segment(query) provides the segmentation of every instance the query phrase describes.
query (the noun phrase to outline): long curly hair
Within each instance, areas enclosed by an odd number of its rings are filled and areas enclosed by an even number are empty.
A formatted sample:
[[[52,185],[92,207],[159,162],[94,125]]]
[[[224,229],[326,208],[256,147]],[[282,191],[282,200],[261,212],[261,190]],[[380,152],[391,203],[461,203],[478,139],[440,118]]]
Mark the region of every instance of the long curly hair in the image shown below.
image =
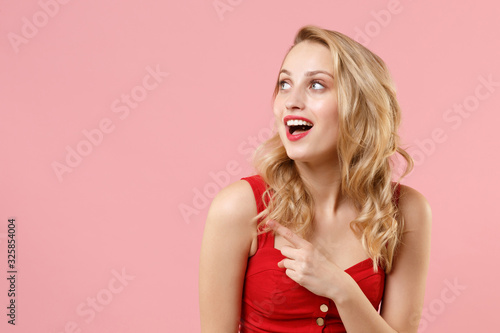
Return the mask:
[[[312,41],[325,46],[330,50],[334,67],[334,78],[338,96],[338,143],[337,147],[341,176],[341,194],[350,198],[359,212],[358,216],[350,222],[350,228],[361,240],[364,248],[372,259],[374,272],[378,271],[379,264],[387,274],[391,271],[396,252],[401,241],[404,222],[392,200],[395,190],[392,179],[392,172],[395,162],[391,159],[397,152],[405,159],[405,170],[394,184],[398,184],[414,167],[413,159],[400,145],[398,130],[401,119],[401,112],[392,78],[383,60],[359,43],[339,32],[327,30],[310,24],[301,28],[295,37],[294,43],[288,51],[302,41]],[[313,230],[314,210],[314,203],[312,195],[300,175],[293,160],[289,159],[278,132],[256,149],[253,156],[253,166],[268,186],[262,197],[266,208],[255,217],[259,233],[271,231],[264,225],[267,220],[272,219],[293,230],[306,239],[310,239]],[[279,90],[279,76],[272,96],[274,101]]]

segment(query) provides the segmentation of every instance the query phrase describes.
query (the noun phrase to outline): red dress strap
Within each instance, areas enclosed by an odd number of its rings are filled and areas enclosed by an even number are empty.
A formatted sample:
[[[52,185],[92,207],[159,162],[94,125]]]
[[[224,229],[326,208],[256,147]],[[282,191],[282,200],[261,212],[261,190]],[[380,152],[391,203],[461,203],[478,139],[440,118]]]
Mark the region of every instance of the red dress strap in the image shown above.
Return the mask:
[[[260,175],[253,175],[253,176],[241,178],[242,180],[246,180],[251,186],[254,193],[255,198],[257,205],[257,212],[259,213],[265,209],[265,206],[263,201],[262,200],[262,196],[264,192],[265,192],[267,188],[267,184],[264,181]]]
[[[257,206],[257,215],[265,209],[265,205],[263,201],[262,196],[267,189],[267,185],[263,179],[260,175],[253,175],[253,176],[241,178],[242,180],[246,180],[251,186],[253,191]],[[265,232],[267,233],[258,234],[257,239],[258,245],[258,249],[265,248],[274,248],[274,238],[272,232]],[[266,203],[270,202],[269,199],[266,195]],[[263,220],[260,218],[259,222]]]

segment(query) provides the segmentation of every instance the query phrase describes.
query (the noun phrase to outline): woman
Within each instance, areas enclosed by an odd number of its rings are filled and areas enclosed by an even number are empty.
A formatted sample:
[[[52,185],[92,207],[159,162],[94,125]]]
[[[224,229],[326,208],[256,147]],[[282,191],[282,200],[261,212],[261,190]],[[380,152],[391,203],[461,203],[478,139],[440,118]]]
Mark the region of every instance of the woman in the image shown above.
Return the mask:
[[[417,332],[423,305],[430,249],[431,210],[425,197],[413,188],[392,181],[391,157],[398,152],[406,161],[406,169],[400,180],[413,169],[413,160],[399,144],[398,129],[401,115],[392,80],[383,61],[363,46],[342,34],[312,26],[304,26],[298,33],[282,64],[273,97],[277,134],[258,148],[254,157],[257,174],[235,182],[220,191],[213,201],[209,210],[202,243],[199,283],[202,333],[244,332]]]

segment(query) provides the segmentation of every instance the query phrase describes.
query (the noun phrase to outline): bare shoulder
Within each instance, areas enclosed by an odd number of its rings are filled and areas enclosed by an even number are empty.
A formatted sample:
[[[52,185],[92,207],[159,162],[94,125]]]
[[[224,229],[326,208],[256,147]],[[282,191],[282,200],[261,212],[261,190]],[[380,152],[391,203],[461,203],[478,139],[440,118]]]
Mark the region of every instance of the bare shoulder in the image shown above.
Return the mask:
[[[200,313],[202,332],[237,332],[239,323],[242,299],[242,293],[249,252],[252,245],[254,231],[251,226],[251,222],[257,210],[253,192],[249,183],[244,180],[239,180],[225,187],[215,196],[209,209],[204,229],[200,255],[199,276]]]
[[[382,316],[391,327],[398,332],[417,332],[424,302],[426,282],[430,259],[431,235],[432,214],[430,204],[423,194],[408,186],[402,184],[400,190],[399,209],[400,217],[402,217],[404,228],[400,247],[396,254],[392,269],[386,278],[384,295],[380,312]]]
[[[257,214],[257,207],[254,194],[251,186],[246,180],[239,180],[223,188],[219,192],[213,200],[208,212],[205,228],[205,232],[209,235],[213,235],[214,242],[222,241],[227,245],[238,247],[238,251],[244,251],[248,257],[255,246],[255,241],[257,233],[255,221],[252,220]]]
[[[253,191],[249,183],[244,180],[238,180],[223,188],[219,192],[213,200],[208,214],[231,216],[233,221],[244,223],[252,219],[257,213],[257,208]]]
[[[430,204],[424,195],[415,189],[409,186],[401,184],[399,202],[398,206],[405,223],[405,232],[413,231],[417,229],[426,229],[430,230],[432,222],[432,213]]]

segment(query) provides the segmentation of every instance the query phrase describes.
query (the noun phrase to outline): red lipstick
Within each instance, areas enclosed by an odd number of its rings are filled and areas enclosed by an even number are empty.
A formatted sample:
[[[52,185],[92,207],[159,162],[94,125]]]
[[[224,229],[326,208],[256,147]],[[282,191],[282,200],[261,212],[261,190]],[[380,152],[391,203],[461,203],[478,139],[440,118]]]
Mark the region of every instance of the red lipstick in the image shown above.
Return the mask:
[[[283,119],[286,131],[287,138],[291,141],[296,141],[304,137],[309,133],[312,128],[312,127],[308,130],[304,132],[293,134],[290,133],[290,126],[286,125],[289,120],[301,120],[313,124],[313,122],[306,118],[298,116],[287,115],[287,116]]]

